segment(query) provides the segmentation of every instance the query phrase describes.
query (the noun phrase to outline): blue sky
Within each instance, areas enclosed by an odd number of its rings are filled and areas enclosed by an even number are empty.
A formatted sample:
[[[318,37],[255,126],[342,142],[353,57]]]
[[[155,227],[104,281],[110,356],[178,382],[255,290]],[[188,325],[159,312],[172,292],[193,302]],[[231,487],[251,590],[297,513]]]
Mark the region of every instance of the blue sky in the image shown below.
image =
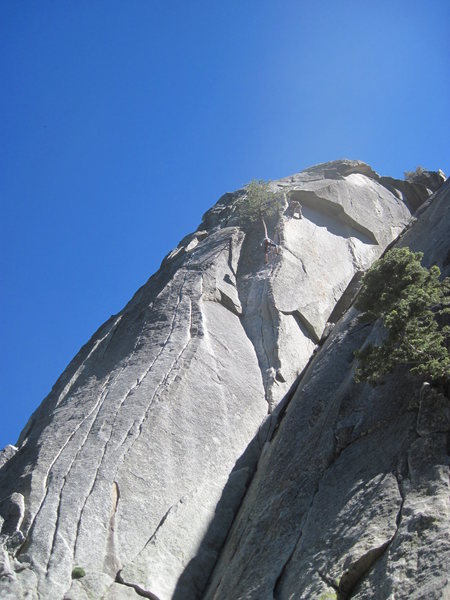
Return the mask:
[[[165,254],[200,223],[201,216],[223,193],[238,188],[253,178],[281,178],[319,162],[345,157],[364,160],[380,173],[397,177],[418,165],[450,172],[448,143],[450,94],[449,2],[445,1],[386,1],[148,0],[3,0],[0,5],[0,73],[3,89],[0,99],[1,296],[0,301],[2,407],[0,446],[15,442],[22,427],[76,352],[111,314],[116,313],[157,268]]]

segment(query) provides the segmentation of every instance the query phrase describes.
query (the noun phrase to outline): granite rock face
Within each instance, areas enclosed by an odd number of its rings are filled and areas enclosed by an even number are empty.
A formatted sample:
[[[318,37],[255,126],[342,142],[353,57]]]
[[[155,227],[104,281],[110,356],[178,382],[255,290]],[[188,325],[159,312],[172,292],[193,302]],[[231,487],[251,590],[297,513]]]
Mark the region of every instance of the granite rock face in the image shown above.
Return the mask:
[[[432,190],[378,176],[368,165],[346,160],[319,165],[270,185],[284,195],[284,209],[267,221],[269,235],[282,249],[264,259],[262,223],[243,223],[238,209],[246,190],[223,196],[205,216],[197,231],[185,237],[123,310],[108,320],[79,352],[24,429],[15,447],[8,447],[1,456],[0,485],[0,597],[58,600],[149,598],[199,599],[206,591],[207,598],[311,598],[337,591],[341,599],[354,592],[364,571],[387,581],[392,561],[380,566],[399,543],[401,527],[414,527],[442,543],[440,524],[431,531],[416,521],[424,487],[433,490],[435,506],[445,506],[444,425],[428,424],[425,403],[418,426],[416,400],[395,377],[385,389],[399,396],[398,405],[352,383],[353,347],[374,333],[357,325],[352,309],[340,320],[353,299],[361,274],[409,224],[418,197],[428,201]],[[406,233],[416,240],[428,239],[426,224],[445,233],[437,197]],[[301,202],[302,219],[292,214],[292,202]],[[423,473],[437,460],[441,461],[426,482]],[[433,399],[446,416],[445,399]],[[428,552],[429,568],[441,569]],[[298,378],[316,351],[299,385]]]
[[[269,438],[258,463],[258,467],[209,584],[205,599],[333,599],[427,599],[450,598],[450,460],[448,443],[450,434],[450,401],[447,397],[399,369],[376,388],[352,381],[355,368],[354,351],[366,343],[376,341],[380,333],[379,324],[360,324],[356,310],[351,308],[338,323],[307,369],[286,406],[270,416]],[[424,262],[429,265],[438,262],[445,276],[450,276],[450,186],[446,183],[398,242],[424,252]]]

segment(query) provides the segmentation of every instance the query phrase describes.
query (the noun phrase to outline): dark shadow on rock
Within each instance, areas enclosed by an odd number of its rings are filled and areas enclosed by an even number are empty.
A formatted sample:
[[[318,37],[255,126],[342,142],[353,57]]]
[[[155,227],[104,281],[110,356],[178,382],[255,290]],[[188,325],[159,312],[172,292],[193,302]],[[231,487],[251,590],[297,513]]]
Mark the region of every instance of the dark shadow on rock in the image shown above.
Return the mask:
[[[179,578],[172,600],[196,600],[201,598],[217,561],[226,538],[253,476],[261,450],[260,431],[252,440],[245,451],[237,461],[229,476],[219,501],[216,507],[214,516],[194,558],[192,558]]]
[[[304,370],[296,379],[287,393],[274,410],[262,423],[258,431],[236,463],[231,472],[215,510],[215,514],[201,543],[195,557],[190,560],[180,577],[171,600],[199,600],[203,596],[227,538],[256,470],[258,461],[265,443],[273,438],[285,414],[287,407],[297,388]]]

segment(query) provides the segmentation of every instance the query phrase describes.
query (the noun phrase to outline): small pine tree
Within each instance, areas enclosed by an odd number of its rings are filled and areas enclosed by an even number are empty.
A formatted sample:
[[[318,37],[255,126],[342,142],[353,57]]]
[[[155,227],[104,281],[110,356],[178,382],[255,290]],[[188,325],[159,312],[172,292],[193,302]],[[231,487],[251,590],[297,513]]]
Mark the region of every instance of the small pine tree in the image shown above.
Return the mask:
[[[263,180],[252,180],[246,187],[246,195],[241,199],[238,207],[240,216],[249,222],[253,222],[259,219],[262,221],[264,228],[266,238],[267,236],[267,228],[265,219],[276,215],[283,207],[282,192],[275,192],[271,191],[268,183]]]
[[[407,365],[411,372],[420,375],[436,385],[442,385],[447,382],[450,376],[450,360],[448,346],[450,335],[450,326],[442,324],[444,320],[444,315],[450,313],[450,277],[440,281],[440,270],[436,265],[428,269],[420,265],[423,253],[414,253],[407,248],[396,248],[389,251],[369,269],[363,279],[362,288],[354,306],[364,312],[359,319],[365,323],[381,317],[386,331],[386,338],[380,346],[369,345],[355,353],[360,362],[355,375],[355,381],[366,381],[374,385],[382,380],[383,375],[390,372],[399,364]]]

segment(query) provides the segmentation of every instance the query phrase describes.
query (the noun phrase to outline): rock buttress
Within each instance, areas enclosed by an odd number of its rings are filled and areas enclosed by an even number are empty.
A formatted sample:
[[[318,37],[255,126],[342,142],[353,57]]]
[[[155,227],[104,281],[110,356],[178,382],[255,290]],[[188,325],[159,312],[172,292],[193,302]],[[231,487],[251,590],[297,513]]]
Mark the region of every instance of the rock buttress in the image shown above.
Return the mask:
[[[400,367],[378,387],[354,383],[353,376],[356,366],[354,351],[366,343],[375,343],[380,334],[380,324],[360,324],[356,309],[351,308],[338,323],[301,378],[291,400],[279,415],[274,413],[271,434],[209,584],[204,600],[225,600],[236,597],[253,600],[368,599],[434,599],[450,597],[450,499],[449,474],[450,400]],[[446,182],[410,228],[399,240],[399,244],[424,252],[424,265],[438,263],[444,276],[450,276],[450,186]]]
[[[270,184],[285,193],[285,209],[268,223],[269,234],[282,248],[266,265],[261,247],[263,229],[258,221],[244,228],[237,207],[246,191],[226,195],[208,212],[198,230],[184,239],[164,260],[161,267],[119,314],[110,318],[75,357],[23,431],[17,445],[0,472],[2,543],[0,570],[0,594],[5,598],[83,599],[92,597],[112,600],[140,596],[164,600],[181,593],[184,598],[200,598],[265,442],[266,428],[259,429],[307,363],[316,348],[336,304],[356,274],[366,268],[400,232],[411,218],[406,203],[379,182],[371,168],[357,161],[335,161]],[[293,219],[288,210],[292,198],[303,203],[303,219]]]

